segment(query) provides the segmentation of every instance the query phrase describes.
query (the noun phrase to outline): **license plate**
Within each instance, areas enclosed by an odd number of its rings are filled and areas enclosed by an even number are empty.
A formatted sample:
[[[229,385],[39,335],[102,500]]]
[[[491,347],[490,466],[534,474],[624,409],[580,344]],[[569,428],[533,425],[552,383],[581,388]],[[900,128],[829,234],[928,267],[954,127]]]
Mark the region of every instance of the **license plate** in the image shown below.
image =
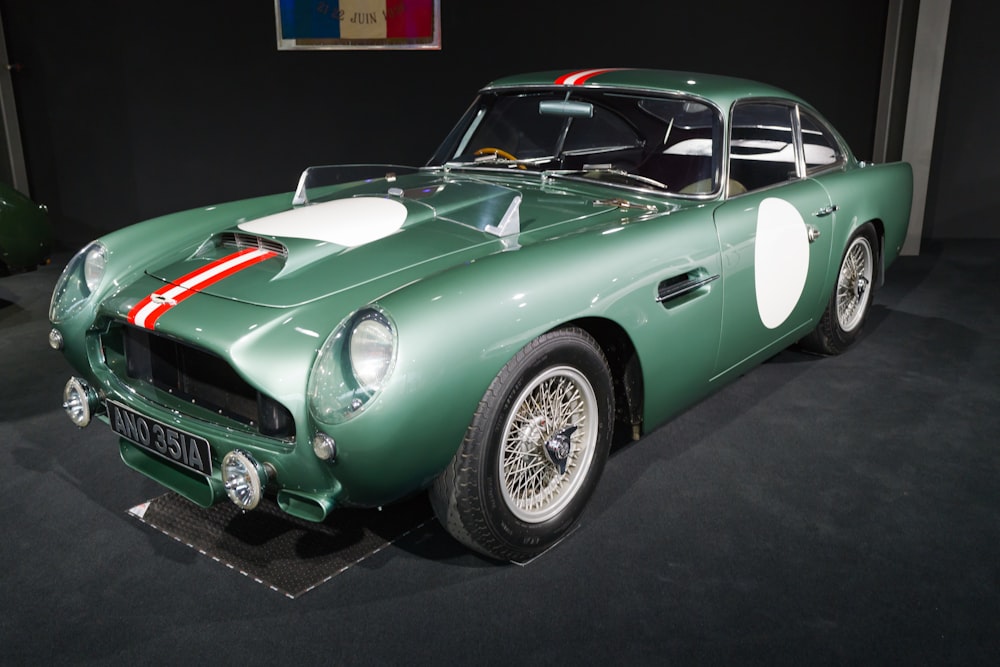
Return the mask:
[[[109,399],[107,405],[111,427],[117,434],[142,447],[164,458],[202,475],[211,476],[212,470],[211,449],[207,440],[142,415]]]

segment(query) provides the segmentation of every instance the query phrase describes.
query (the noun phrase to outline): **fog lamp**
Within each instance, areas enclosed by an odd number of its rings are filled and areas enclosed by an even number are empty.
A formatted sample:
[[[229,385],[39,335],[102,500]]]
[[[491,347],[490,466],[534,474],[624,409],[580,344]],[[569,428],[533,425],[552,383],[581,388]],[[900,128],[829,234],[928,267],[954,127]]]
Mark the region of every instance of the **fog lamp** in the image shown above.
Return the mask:
[[[337,452],[336,448],[336,444],[333,438],[324,433],[318,433],[313,437],[312,444],[315,455],[320,459],[328,461],[335,461]]]
[[[71,421],[79,427],[84,427],[89,424],[93,413],[98,404],[98,396],[84,380],[72,376],[64,388],[62,405]]]
[[[49,331],[48,340],[50,347],[55,350],[60,350],[63,348],[64,340],[61,332],[54,328]]]
[[[231,501],[243,510],[250,510],[255,508],[259,503],[268,480],[268,473],[264,466],[258,463],[249,452],[238,449],[234,449],[225,455],[222,462],[221,474],[227,494]]]

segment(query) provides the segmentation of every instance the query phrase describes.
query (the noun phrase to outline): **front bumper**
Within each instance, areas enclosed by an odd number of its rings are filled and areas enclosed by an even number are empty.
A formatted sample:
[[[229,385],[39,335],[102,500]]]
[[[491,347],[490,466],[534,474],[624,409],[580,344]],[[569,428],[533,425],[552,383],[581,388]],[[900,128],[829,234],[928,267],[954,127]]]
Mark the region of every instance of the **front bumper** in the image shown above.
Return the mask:
[[[125,464],[197,504],[207,507],[227,498],[221,462],[233,450],[248,451],[272,471],[266,491],[277,495],[278,504],[289,514],[311,521],[322,521],[337,504],[343,490],[334,473],[334,462],[318,458],[311,447],[309,421],[302,401],[292,401],[290,409],[252,386],[221,357],[171,338],[136,329],[111,319],[79,336],[67,335],[65,353],[83,375],[71,382],[85,384],[90,414],[111,426],[109,408],[115,404],[160,426],[165,433],[191,434],[208,442],[209,474],[202,474],[147,446],[143,447],[134,433],[130,438],[119,435],[119,450]],[[299,354],[307,361],[315,351],[308,348]],[[295,369],[308,363],[288,365]]]

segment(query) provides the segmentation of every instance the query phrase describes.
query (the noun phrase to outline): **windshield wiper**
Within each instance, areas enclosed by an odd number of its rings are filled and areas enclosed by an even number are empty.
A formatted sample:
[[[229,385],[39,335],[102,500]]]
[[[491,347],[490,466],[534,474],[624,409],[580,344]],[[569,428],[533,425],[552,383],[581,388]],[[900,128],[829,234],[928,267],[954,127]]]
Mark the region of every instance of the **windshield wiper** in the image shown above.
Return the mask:
[[[543,172],[543,178],[551,176],[581,176],[598,180],[613,180],[618,179],[627,183],[637,183],[664,190],[669,190],[668,185],[654,179],[629,172],[611,165],[585,165],[583,169],[561,170],[550,170]],[[614,179],[604,179],[605,176],[612,176]]]
[[[454,168],[461,168],[483,166],[489,167],[506,166],[518,167],[522,169],[528,166],[534,166],[552,160],[552,156],[546,156],[537,158],[510,160],[501,156],[489,155],[476,157],[473,161],[449,161],[444,164],[445,167]]]

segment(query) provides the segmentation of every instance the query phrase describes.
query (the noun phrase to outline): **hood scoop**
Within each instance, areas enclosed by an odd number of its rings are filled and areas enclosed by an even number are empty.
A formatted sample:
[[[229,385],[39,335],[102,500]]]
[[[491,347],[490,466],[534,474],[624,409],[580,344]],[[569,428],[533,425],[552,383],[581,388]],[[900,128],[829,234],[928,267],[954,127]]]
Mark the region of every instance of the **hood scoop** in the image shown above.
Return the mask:
[[[222,233],[217,236],[217,242],[220,246],[237,250],[241,250],[249,248],[267,250],[283,257],[288,257],[288,250],[286,246],[275,240],[268,238],[264,238],[256,235],[238,232],[227,231]]]

